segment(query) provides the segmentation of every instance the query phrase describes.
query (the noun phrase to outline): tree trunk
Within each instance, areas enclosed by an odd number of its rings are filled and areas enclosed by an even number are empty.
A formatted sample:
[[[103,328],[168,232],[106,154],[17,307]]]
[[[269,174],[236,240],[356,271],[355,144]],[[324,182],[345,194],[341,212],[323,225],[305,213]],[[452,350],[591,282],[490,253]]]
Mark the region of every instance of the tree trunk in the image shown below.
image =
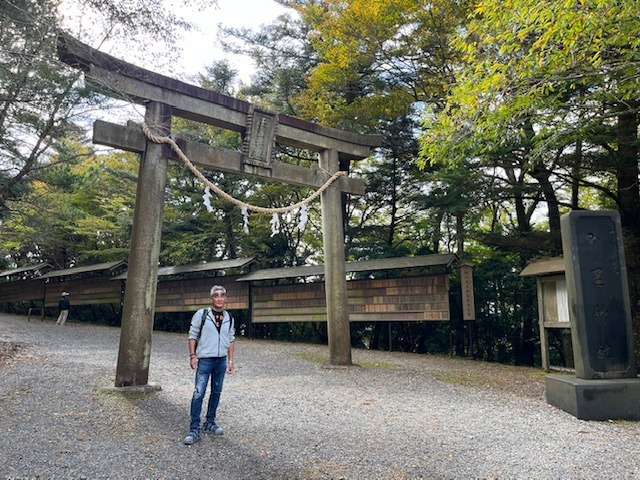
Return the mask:
[[[635,354],[636,362],[640,361],[640,193],[638,185],[639,170],[638,165],[638,114],[635,110],[629,111],[629,106],[625,106],[625,111],[618,115],[617,133],[618,147],[616,177],[617,175],[618,199],[622,225],[625,237],[625,249],[632,315],[632,321],[635,345]]]
[[[465,237],[464,222],[464,218],[465,212],[455,212],[456,222],[456,238],[457,254],[460,259],[462,259],[464,255],[464,245]]]
[[[581,173],[582,157],[582,140],[579,138],[576,142],[575,151],[575,155],[572,167],[571,200],[571,205],[572,209],[579,209],[579,185]]]
[[[388,247],[392,247],[395,234],[396,225],[397,207],[397,160],[394,155],[392,162],[392,169],[391,180],[392,184],[391,195],[391,210],[389,230],[388,234],[387,243]]]
[[[521,175],[518,179],[513,168],[505,168],[505,172],[513,188],[514,202],[516,212],[517,226],[519,232],[523,233],[531,231],[531,227],[523,197],[523,183],[524,177]]]
[[[444,210],[440,209],[441,210],[437,210],[436,217],[434,221],[434,230],[432,238],[432,249],[435,254],[439,253],[440,248],[440,244],[442,237],[442,221],[444,217]]]
[[[231,212],[225,210],[224,215],[225,232],[226,242],[226,250],[229,258],[233,259],[237,258],[237,254],[236,241],[235,236],[233,230],[233,221],[232,217]]]
[[[640,191],[638,185],[639,170],[638,165],[638,114],[634,111],[625,111],[618,116],[617,133],[618,148],[617,169],[616,173],[618,186],[618,197],[622,227],[631,231],[635,234],[640,234]]]
[[[531,172],[533,177],[537,180],[541,187],[543,195],[548,207],[548,214],[549,226],[554,250],[554,254],[559,254],[562,250],[561,239],[559,206],[554,187],[549,180],[551,172],[547,168],[539,163]]]

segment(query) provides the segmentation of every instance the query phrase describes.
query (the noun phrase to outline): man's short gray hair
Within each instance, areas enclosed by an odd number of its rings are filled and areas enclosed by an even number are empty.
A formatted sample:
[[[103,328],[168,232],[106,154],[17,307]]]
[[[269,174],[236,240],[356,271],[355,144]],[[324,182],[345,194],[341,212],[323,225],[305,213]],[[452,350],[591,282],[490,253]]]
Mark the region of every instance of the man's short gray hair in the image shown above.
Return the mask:
[[[216,292],[220,292],[224,295],[226,295],[226,288],[220,285],[215,285],[211,288],[210,292],[210,296],[213,297]]]

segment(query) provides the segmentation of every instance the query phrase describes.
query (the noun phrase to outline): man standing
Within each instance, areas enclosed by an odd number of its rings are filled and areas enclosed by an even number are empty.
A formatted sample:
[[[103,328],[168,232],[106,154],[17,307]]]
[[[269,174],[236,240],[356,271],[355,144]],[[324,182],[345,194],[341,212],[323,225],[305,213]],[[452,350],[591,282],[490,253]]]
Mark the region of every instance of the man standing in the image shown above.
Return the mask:
[[[203,400],[211,377],[211,387],[206,418],[203,428],[204,432],[216,435],[223,435],[223,429],[216,424],[216,412],[219,402],[225,373],[234,374],[234,345],[235,335],[234,320],[224,308],[226,301],[226,288],[216,285],[211,288],[210,292],[212,307],[198,310],[193,316],[189,333],[188,348],[191,368],[196,370],[195,381],[195,388],[191,403],[191,418],[190,431],[183,441],[187,445],[192,445],[201,439],[200,420]]]
[[[58,305],[59,307],[59,316],[56,322],[57,325],[64,325],[67,319],[69,312],[70,307],[69,296],[69,292],[62,292]]]

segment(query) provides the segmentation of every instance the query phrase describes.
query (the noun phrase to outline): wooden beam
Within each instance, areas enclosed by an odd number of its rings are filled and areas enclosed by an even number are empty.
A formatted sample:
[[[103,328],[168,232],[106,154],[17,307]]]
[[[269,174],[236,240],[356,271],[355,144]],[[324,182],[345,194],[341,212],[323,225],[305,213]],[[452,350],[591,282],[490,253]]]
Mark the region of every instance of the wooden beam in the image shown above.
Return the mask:
[[[334,365],[352,365],[347,288],[346,282],[342,203],[341,194],[335,186],[331,186],[321,193],[323,248],[324,246],[325,294],[327,309],[326,313],[329,350],[329,364]],[[331,173],[338,171],[339,167],[338,152],[334,150],[326,150],[320,153],[319,166]]]
[[[160,249],[162,218],[168,161],[160,145],[151,143],[147,146],[139,167],[136,200],[132,229],[127,278],[121,326],[119,351],[115,387],[146,385],[148,378],[157,283],[158,261]],[[169,134],[171,126],[171,108],[160,103],[151,103],[147,105],[145,118],[147,122],[158,126],[164,134]]]
[[[187,156],[197,165],[204,168],[239,174],[246,174],[242,169],[242,157],[240,152],[231,150],[213,148],[201,143],[188,141],[177,137],[176,142]],[[132,122],[125,126],[98,120],[94,122],[93,135],[93,143],[112,147],[137,153],[143,153],[146,146],[146,139],[140,126]],[[257,173],[251,174],[267,180],[318,188],[329,178],[328,174],[317,168],[308,168],[275,161],[272,165],[271,177]],[[365,185],[362,179],[343,177],[338,179],[337,183],[339,190],[356,195],[361,195],[365,193]],[[165,153],[173,160],[179,160],[171,150]]]
[[[246,116],[252,105],[247,102],[167,77],[126,62],[92,48],[65,34],[60,34],[58,38],[58,54],[61,60],[70,65],[84,70],[89,81],[103,91],[112,92],[114,97],[119,98],[123,97],[135,102],[157,101],[172,106],[175,115],[238,131],[244,131],[246,124]],[[347,158],[359,159],[369,156],[372,148],[382,144],[382,135],[364,135],[323,126],[287,115],[280,115],[277,137],[278,143],[320,151],[326,149],[335,149]]]
[[[537,290],[538,314],[538,319],[540,336],[541,358],[542,369],[548,372],[550,367],[549,354],[549,345],[547,332],[544,325],[545,324],[544,311],[544,303],[542,283],[540,278],[536,278]]]

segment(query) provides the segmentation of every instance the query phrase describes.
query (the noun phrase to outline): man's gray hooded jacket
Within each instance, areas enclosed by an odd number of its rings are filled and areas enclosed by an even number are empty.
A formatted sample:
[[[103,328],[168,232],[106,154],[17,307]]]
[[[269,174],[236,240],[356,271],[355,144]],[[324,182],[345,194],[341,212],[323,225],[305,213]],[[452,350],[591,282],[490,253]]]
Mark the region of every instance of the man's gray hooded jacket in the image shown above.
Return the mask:
[[[211,308],[200,309],[192,316],[189,338],[197,341],[203,314],[206,310],[206,315],[201,334],[197,345],[196,354],[198,358],[223,357],[227,355],[228,348],[235,339],[235,328],[233,319],[228,312],[224,309],[224,316],[219,333],[214,323],[214,320]]]

